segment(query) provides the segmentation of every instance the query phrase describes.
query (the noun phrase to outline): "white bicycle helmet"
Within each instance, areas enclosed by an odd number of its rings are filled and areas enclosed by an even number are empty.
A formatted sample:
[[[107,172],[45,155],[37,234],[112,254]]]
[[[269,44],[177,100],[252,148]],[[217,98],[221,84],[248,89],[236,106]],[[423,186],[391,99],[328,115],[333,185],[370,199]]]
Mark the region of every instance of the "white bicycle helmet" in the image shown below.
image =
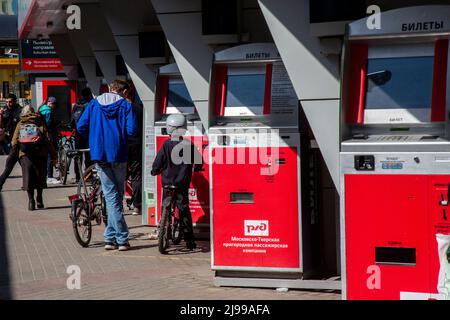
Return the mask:
[[[186,129],[186,119],[184,115],[180,114],[172,114],[167,118],[166,125],[167,133],[171,136],[173,132],[178,129]]]

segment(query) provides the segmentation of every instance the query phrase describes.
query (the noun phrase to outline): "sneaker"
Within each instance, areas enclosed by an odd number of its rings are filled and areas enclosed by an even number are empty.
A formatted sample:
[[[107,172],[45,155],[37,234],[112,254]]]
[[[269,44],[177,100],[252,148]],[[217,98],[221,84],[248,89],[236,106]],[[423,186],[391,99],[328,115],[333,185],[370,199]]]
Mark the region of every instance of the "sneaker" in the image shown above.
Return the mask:
[[[109,242],[105,242],[105,250],[113,250],[117,249],[117,245],[115,243]]]
[[[133,212],[132,213],[133,216],[137,216],[141,214],[141,210],[138,208],[134,208]]]
[[[129,243],[127,241],[127,243],[119,245],[119,246],[118,250],[121,251],[128,251],[130,248],[131,247]]]
[[[47,184],[52,184],[55,183],[53,182],[57,180],[54,178],[47,178]]]
[[[149,234],[148,237],[149,240],[158,240],[158,230],[155,230],[155,231]]]

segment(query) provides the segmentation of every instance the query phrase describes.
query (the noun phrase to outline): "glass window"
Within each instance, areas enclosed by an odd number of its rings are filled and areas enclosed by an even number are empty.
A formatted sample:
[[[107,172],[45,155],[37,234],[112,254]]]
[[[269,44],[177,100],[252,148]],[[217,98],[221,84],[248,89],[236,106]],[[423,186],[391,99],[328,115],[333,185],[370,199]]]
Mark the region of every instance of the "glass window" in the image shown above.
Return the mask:
[[[264,102],[265,74],[242,74],[238,75],[228,75],[227,90],[226,107],[238,107],[242,106],[247,107],[262,107]]]
[[[168,94],[168,108],[173,108],[177,109],[180,113],[194,113],[194,105],[192,101],[191,97],[184,82],[180,81],[174,81],[169,81]]]
[[[422,56],[420,57],[405,57],[379,58],[369,59],[367,71],[366,109],[424,109],[431,108],[433,77],[434,56]]]

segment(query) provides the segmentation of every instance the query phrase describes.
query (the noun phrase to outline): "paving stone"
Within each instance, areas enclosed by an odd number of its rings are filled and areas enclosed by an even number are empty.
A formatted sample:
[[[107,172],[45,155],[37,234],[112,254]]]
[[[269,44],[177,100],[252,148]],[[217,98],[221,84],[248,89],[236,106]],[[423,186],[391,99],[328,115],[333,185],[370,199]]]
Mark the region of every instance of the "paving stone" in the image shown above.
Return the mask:
[[[21,178],[8,179],[0,196],[0,231],[4,236],[0,238],[0,253],[4,261],[0,263],[0,298],[68,300],[79,299],[114,299],[211,300],[279,300],[340,299],[340,293],[291,290],[285,293],[280,293],[273,289],[237,288],[231,287],[215,287],[213,283],[214,274],[210,268],[210,245],[208,241],[199,241],[199,246],[205,248],[188,254],[178,251],[166,256],[159,255],[156,241],[147,239],[146,235],[154,230],[150,227],[141,225],[141,217],[127,214],[125,218],[130,228],[132,250],[127,252],[105,251],[103,247],[103,226],[93,226],[93,239],[89,248],[82,248],[75,240],[71,224],[68,217],[70,209],[67,196],[75,193],[76,188],[72,186],[64,187],[52,186],[44,192],[44,201],[47,209],[27,212],[27,194],[21,190]],[[72,265],[80,266],[81,272],[81,290],[69,290],[66,285],[68,277],[67,268]],[[21,176],[20,167],[16,166],[13,176]],[[0,157],[0,168],[4,167],[6,157]]]

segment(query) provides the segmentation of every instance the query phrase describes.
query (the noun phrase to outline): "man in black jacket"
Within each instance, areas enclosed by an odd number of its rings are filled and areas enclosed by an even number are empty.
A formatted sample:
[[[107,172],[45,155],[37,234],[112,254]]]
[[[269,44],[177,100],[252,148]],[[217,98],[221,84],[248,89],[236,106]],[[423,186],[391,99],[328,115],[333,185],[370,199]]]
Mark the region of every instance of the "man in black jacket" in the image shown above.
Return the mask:
[[[90,88],[84,88],[81,92],[81,96],[74,105],[72,109],[71,118],[71,122],[70,124],[73,129],[76,129],[77,124],[79,119],[80,119],[86,108],[94,97]],[[76,132],[75,143],[75,149],[89,149],[89,142],[77,133]],[[91,162],[89,153],[83,154],[85,169],[92,165],[92,160]],[[80,174],[77,161],[74,165],[76,184],[80,179]]]
[[[6,99],[6,108],[1,111],[3,118],[3,123],[6,133],[6,145],[9,150],[9,154],[7,158],[4,170],[0,178],[0,191],[1,191],[6,180],[11,173],[15,165],[19,161],[18,155],[16,155],[10,147],[11,141],[15,131],[17,125],[20,120],[21,106],[17,104],[17,97],[13,94],[9,94]]]
[[[186,242],[186,247],[191,250],[195,249],[196,245],[194,237],[191,212],[189,206],[189,188],[192,177],[192,171],[199,171],[203,168],[202,159],[200,154],[192,143],[182,137],[184,135],[186,124],[185,116],[180,114],[169,115],[167,122],[167,132],[170,134],[171,138],[165,141],[154,160],[151,173],[153,176],[162,174],[162,186],[174,186],[178,187],[175,200],[178,210],[184,231],[184,235]],[[163,192],[163,199],[166,199],[166,189]]]

